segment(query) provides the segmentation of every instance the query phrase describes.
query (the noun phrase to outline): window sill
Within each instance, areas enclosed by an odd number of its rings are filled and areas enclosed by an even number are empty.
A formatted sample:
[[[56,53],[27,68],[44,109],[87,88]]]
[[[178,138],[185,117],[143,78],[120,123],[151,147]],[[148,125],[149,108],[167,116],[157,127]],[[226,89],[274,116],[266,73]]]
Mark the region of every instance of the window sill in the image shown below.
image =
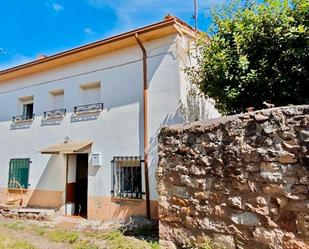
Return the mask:
[[[144,200],[141,198],[132,198],[116,197],[112,197],[112,202],[141,202]]]

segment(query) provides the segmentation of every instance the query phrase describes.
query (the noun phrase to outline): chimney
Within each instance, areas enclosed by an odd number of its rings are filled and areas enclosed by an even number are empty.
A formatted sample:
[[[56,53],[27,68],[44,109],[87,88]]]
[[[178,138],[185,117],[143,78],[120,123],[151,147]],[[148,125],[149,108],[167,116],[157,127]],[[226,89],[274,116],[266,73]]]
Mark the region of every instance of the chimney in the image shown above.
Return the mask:
[[[36,59],[39,60],[46,58],[47,58],[47,56],[43,54],[39,54]]]

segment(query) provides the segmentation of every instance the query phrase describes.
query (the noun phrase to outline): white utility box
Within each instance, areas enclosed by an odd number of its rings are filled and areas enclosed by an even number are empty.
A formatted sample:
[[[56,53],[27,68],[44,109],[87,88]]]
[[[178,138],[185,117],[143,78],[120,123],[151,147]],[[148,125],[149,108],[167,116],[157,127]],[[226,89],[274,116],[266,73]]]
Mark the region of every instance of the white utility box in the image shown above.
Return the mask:
[[[101,153],[92,153],[91,158],[91,162],[92,166],[101,166],[102,164],[102,157]]]

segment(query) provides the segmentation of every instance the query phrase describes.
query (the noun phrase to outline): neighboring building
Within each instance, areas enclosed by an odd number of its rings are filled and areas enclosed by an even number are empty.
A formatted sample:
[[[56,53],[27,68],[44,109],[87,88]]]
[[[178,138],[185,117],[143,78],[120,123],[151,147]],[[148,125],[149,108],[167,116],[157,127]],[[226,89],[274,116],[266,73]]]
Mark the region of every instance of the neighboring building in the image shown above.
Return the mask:
[[[157,197],[156,183],[157,153],[157,136],[160,126],[219,116],[212,104],[201,98],[193,100],[190,94],[191,86],[186,80],[182,69],[194,62],[189,53],[195,42],[195,32],[191,27],[175,17],[167,16],[164,21],[48,57],[42,56],[35,61],[5,70],[0,72],[0,201],[2,205],[15,202],[22,196],[22,206],[52,208],[59,209],[62,213],[79,214],[90,219],[119,219],[134,215],[147,215],[147,209],[152,219],[157,217]]]

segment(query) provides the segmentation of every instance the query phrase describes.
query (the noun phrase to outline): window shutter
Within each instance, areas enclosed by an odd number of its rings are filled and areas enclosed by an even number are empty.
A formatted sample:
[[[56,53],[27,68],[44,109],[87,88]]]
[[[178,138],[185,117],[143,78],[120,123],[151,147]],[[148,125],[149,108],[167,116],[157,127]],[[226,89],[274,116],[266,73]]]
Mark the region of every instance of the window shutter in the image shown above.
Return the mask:
[[[28,188],[29,174],[30,160],[29,158],[25,158],[23,159],[11,159],[10,164],[9,174],[9,178],[8,187],[11,188],[19,188],[19,185],[16,183],[19,183],[23,189],[27,189]]]

